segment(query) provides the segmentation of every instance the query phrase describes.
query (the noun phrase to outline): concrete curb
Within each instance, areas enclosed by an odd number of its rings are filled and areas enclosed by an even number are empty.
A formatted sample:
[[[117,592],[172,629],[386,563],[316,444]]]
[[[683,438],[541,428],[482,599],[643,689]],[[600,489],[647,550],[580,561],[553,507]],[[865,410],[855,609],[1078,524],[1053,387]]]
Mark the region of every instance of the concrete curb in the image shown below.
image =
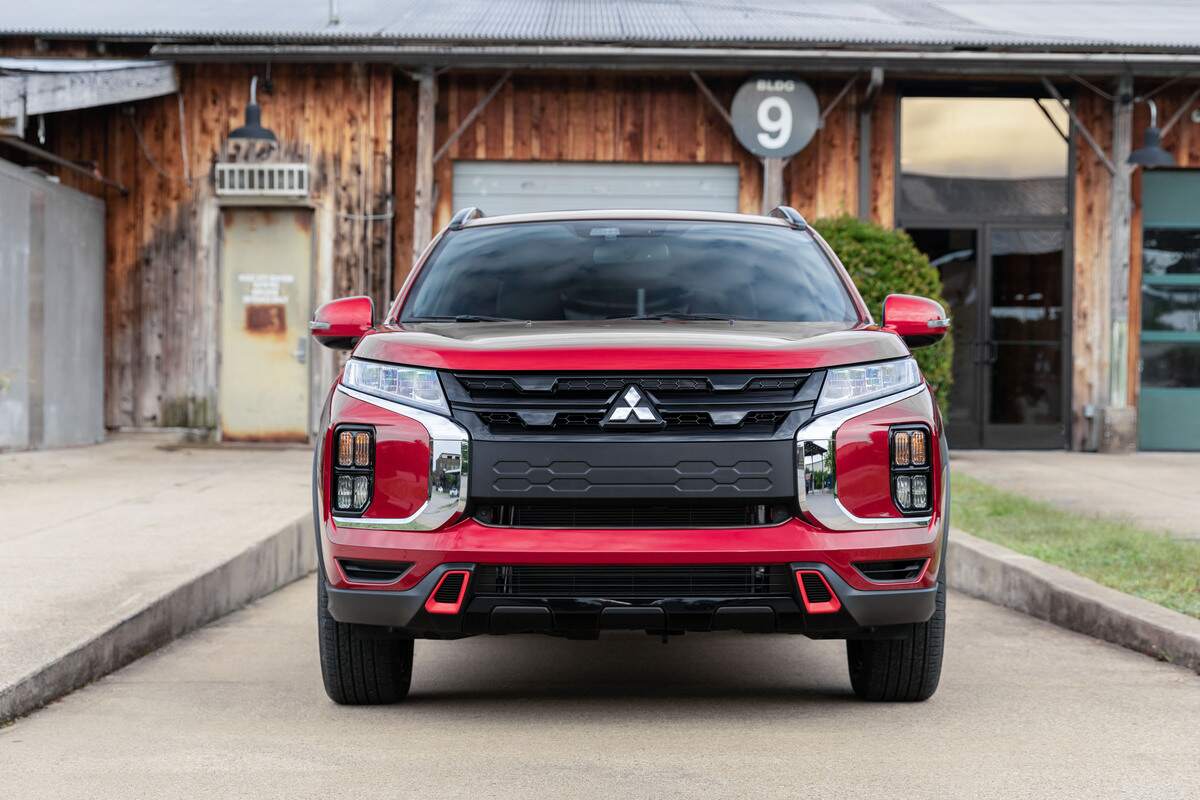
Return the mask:
[[[311,511],[306,513],[226,562],[156,598],[120,622],[11,685],[0,688],[0,723],[19,717],[105,675],[187,633],[237,609],[311,572],[315,567],[315,542]]]
[[[1103,586],[1074,573],[954,529],[949,538],[948,583],[954,589],[1088,635],[1192,669],[1200,674],[1200,620]]]

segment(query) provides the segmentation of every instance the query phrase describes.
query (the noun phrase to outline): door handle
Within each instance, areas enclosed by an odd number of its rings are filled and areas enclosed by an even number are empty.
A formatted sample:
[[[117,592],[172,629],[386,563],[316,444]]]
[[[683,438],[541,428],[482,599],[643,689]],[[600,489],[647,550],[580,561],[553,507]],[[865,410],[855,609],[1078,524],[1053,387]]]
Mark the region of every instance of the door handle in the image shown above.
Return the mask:
[[[296,350],[292,354],[300,364],[305,364],[307,360],[308,340],[307,336],[298,337]]]

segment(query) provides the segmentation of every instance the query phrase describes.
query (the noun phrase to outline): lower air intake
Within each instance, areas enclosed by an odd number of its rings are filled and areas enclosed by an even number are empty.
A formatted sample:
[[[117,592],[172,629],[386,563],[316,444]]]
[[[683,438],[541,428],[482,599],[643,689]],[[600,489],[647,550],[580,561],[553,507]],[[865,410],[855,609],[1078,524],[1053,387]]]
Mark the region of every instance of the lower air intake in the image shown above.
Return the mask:
[[[391,562],[359,561],[339,559],[338,563],[346,578],[353,582],[364,583],[391,583],[399,580],[412,565],[405,562]]]
[[[575,504],[501,503],[478,506],[474,517],[481,522],[492,526],[565,529],[574,528],[728,528],[766,526],[782,523],[792,515],[789,507],[782,503],[705,503],[674,502],[658,504]]]
[[[803,584],[804,592],[810,604],[829,603],[832,599],[832,593],[823,579],[816,572],[804,572],[799,576]]]
[[[927,559],[911,559],[907,560],[877,561],[871,562],[858,562],[853,565],[864,577],[874,582],[907,582],[915,580],[921,574]]]
[[[457,603],[466,575],[460,572],[455,572],[447,575],[438,587],[433,599],[438,603],[449,604]]]
[[[704,566],[675,567],[632,567],[610,566],[597,567],[479,566],[475,572],[475,594],[534,597],[574,597],[640,599],[657,599],[687,597],[744,597],[764,595],[790,595],[790,572],[786,566]]]

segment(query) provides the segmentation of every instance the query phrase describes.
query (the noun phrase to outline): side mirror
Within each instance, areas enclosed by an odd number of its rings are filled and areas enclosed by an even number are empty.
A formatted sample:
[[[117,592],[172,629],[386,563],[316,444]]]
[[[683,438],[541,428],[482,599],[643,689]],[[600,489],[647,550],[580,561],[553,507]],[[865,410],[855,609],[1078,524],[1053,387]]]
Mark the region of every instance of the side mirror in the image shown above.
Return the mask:
[[[374,327],[374,307],[371,298],[364,296],[355,296],[335,300],[325,303],[317,309],[309,326],[312,335],[317,342],[331,349],[350,350],[369,331]]]
[[[910,348],[925,347],[936,343],[943,338],[950,325],[950,320],[940,304],[930,299],[911,295],[894,294],[886,297],[883,306],[882,329],[899,335]]]

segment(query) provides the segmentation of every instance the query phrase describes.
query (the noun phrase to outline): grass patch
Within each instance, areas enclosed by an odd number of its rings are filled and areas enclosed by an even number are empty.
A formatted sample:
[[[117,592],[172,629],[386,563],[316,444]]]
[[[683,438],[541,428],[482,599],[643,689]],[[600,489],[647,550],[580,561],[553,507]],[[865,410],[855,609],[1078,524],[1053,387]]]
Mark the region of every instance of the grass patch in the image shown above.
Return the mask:
[[[1200,619],[1200,542],[1174,539],[1164,534],[1146,530],[1122,520],[1078,515],[992,487],[965,475],[953,475],[952,524],[972,534],[1087,577],[1103,585],[1142,598]]]

